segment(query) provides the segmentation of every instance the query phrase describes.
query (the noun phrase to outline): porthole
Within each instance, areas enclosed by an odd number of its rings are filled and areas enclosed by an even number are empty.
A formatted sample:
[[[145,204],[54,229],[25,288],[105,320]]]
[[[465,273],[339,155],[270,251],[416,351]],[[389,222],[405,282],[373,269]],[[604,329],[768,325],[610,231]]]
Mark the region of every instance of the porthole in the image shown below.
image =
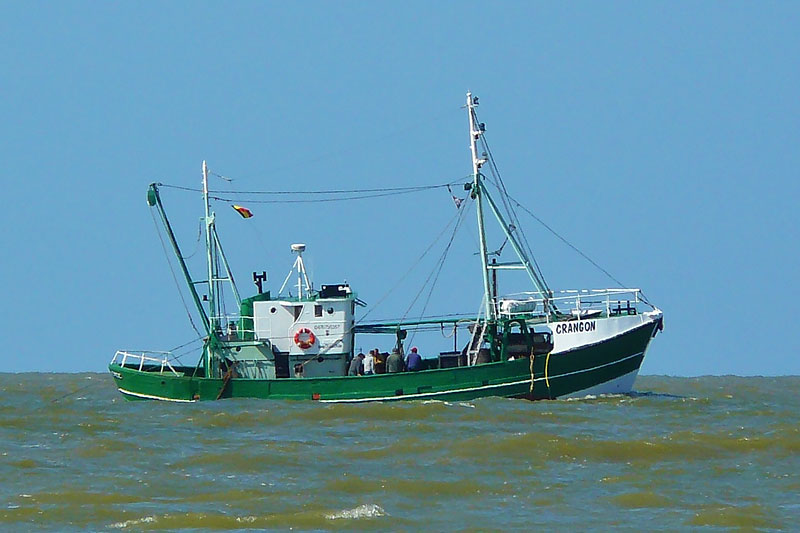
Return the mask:
[[[332,314],[334,313],[334,309],[331,307],[330,306],[327,310],[328,314]]]
[[[270,312],[274,314],[275,312],[276,314],[276,307],[271,307]]]

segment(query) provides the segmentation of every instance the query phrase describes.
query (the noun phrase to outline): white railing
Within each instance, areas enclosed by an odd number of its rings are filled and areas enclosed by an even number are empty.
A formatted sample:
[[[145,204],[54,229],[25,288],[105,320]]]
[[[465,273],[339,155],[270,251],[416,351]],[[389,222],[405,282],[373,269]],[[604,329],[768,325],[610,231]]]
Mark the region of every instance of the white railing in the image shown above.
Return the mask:
[[[228,315],[212,316],[212,319],[217,323],[219,328],[218,333],[223,340],[233,341],[240,340],[255,340],[255,329],[243,329],[241,325],[244,320],[249,320],[253,325],[255,322],[255,318],[250,316]]]
[[[135,364],[138,360],[138,370],[142,371],[146,362],[151,364],[160,365],[160,373],[164,373],[164,369],[169,369],[175,375],[180,376],[181,374],[175,370],[169,361],[172,352],[144,351],[132,352],[120,350],[115,353],[111,361],[112,364],[116,363],[125,368],[127,362],[130,360]]]
[[[611,288],[607,289],[590,289],[557,291],[553,293],[553,297],[548,300],[550,304],[563,313],[569,313],[578,318],[589,317],[604,312],[608,316],[615,314],[630,314],[639,312],[638,307],[642,301],[640,289],[632,288]],[[524,292],[503,296],[498,299],[500,314],[504,316],[529,315],[545,316],[544,301],[539,292]]]

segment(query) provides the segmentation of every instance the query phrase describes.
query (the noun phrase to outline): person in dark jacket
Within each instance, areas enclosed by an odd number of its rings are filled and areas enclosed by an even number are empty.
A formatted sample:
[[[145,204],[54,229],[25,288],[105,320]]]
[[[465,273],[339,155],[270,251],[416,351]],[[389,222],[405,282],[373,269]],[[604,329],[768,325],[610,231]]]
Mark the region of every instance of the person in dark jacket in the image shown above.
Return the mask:
[[[387,359],[386,362],[386,369],[387,373],[396,373],[404,371],[404,361],[402,356],[397,349],[394,349]]]
[[[417,347],[412,347],[410,352],[407,358],[406,365],[408,371],[417,371],[422,369],[422,361],[421,357],[418,353]]]
[[[355,376],[364,375],[364,366],[363,364],[365,357],[364,353],[360,353],[351,361],[348,373],[349,376]]]

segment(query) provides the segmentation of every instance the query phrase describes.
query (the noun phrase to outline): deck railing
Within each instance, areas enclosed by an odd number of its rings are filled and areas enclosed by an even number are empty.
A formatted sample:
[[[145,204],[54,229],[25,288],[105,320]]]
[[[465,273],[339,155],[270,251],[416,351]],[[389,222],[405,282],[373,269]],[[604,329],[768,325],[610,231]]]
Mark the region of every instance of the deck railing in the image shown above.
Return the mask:
[[[604,312],[608,316],[638,313],[638,305],[643,302],[640,289],[632,288],[610,288],[604,289],[564,290],[555,292],[548,302],[561,312],[571,314],[577,318],[581,318]],[[517,315],[538,315],[545,316],[544,301],[539,292],[525,292],[502,296],[499,300],[499,310],[501,315],[510,317]]]
[[[154,365],[160,365],[160,373],[164,373],[166,368],[175,375],[182,375],[176,371],[169,361],[169,359],[172,355],[171,352],[145,351],[130,351],[118,350],[115,354],[111,361],[112,364],[116,363],[123,367],[131,360],[135,366],[138,360],[138,370],[142,371],[146,363]]]

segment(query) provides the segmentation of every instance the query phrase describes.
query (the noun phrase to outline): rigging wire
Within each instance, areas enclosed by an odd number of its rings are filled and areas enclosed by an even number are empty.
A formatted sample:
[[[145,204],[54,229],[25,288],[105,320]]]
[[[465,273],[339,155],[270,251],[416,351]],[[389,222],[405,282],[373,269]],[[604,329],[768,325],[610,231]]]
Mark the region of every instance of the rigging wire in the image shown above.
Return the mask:
[[[174,271],[172,263],[169,259],[169,254],[154,214],[152,210],[150,210],[151,217],[156,228],[156,231],[167,261],[171,275],[178,291],[180,298],[188,317],[191,325],[194,330],[199,336],[203,336],[195,324],[184,297],[182,290],[180,289],[180,285]]]
[[[544,284],[546,290],[550,290],[543,272],[540,266],[524,232],[520,221],[513,209],[509,208],[507,213],[511,221],[509,224],[509,230],[512,231],[516,230],[521,239],[521,244],[526,254],[532,261],[536,272],[539,276]],[[499,195],[504,202],[511,198],[505,190],[505,186],[501,187],[496,184],[495,185],[500,193]],[[506,243],[505,240],[500,250],[501,252]]]
[[[195,338],[185,343],[175,347],[168,351],[173,352],[174,352],[197,342],[205,338],[205,337],[201,335],[201,336]]]
[[[191,254],[182,257],[185,260],[191,259],[199,250],[199,245],[201,241],[202,233],[202,224],[203,226],[202,220],[198,220],[198,230],[197,239],[194,246],[194,249]]]
[[[549,290],[548,284],[529,243],[523,231],[519,218],[513,208],[508,201],[510,197],[492,152],[484,133],[480,140],[487,154],[490,165],[490,172],[500,193],[500,197],[511,223],[518,227],[518,232],[521,237],[526,253],[533,262],[537,272],[545,286],[545,289]],[[476,123],[479,123],[477,113],[474,109],[472,110]]]
[[[359,194],[351,196],[310,199],[312,198],[290,200],[284,199],[266,200],[251,198],[237,199],[214,195],[209,195],[209,199],[231,203],[235,201],[253,204],[292,204],[323,203],[359,200],[391,196],[397,196],[431,189],[435,187],[426,187],[394,192],[388,192],[364,194]]]
[[[465,177],[446,183],[439,184],[402,187],[369,188],[353,189],[309,190],[296,191],[298,190],[288,190],[262,191],[254,190],[248,191],[226,190],[209,190],[209,193],[217,194],[238,195],[300,195],[304,196],[313,195],[375,194],[380,193],[380,194],[416,192],[448,187],[460,183]],[[160,183],[159,186],[165,188],[170,188],[184,191],[201,193],[204,191],[200,188]]]
[[[457,317],[459,322],[467,320],[471,321],[475,318],[471,315],[467,315],[463,313],[444,313],[446,314],[430,315],[420,317],[421,319],[428,320],[440,320],[445,321]],[[399,322],[403,319],[399,317],[389,317],[387,318],[383,318],[370,325],[386,323],[390,323],[394,324]],[[439,323],[432,324],[437,328],[439,327]]]
[[[214,282],[217,283],[218,297],[215,297],[215,305],[217,308],[217,317],[220,319],[227,316],[227,313],[225,301],[225,283]],[[215,240],[214,248],[215,252],[214,256],[215,269],[219,279],[221,268],[219,251],[221,247],[219,245]]]
[[[464,220],[464,213],[466,213],[466,209],[459,209],[459,215],[450,238],[437,263],[415,297],[409,305],[401,321],[405,319],[428,283],[433,278],[428,293],[419,316],[423,316],[431,299],[433,292],[442,270],[448,254],[461,224]],[[408,344],[413,344],[414,333],[413,332]]]
[[[433,247],[437,243],[450,227],[453,223],[458,221],[461,216],[461,210],[459,210],[448,222],[442,230],[429,245],[397,282],[397,283],[386,292],[359,320],[358,324],[362,323],[367,316],[384,301],[388,298],[389,295],[397,289],[400,285],[420,263]]]
[[[171,360],[178,362],[180,365],[185,366],[185,364],[180,358],[196,350],[192,345],[199,341],[203,340],[206,337],[198,337],[178,347],[174,348],[170,351],[171,356]],[[172,353],[182,348],[186,348],[184,350],[178,353]]]
[[[51,404],[56,403],[68,397],[75,395],[88,389],[96,385],[100,385],[104,383],[102,380],[95,380],[88,384],[73,391],[67,393],[55,398],[50,401]],[[39,409],[45,408],[47,406],[43,405]],[[90,375],[87,379],[92,379]]]
[[[512,197],[508,196],[509,200],[512,202],[542,225],[546,229],[565,244],[599,270],[618,285],[624,289],[625,285],[605,269],[583,252],[556,231],[540,218]],[[649,304],[643,292],[639,291],[643,300]]]

